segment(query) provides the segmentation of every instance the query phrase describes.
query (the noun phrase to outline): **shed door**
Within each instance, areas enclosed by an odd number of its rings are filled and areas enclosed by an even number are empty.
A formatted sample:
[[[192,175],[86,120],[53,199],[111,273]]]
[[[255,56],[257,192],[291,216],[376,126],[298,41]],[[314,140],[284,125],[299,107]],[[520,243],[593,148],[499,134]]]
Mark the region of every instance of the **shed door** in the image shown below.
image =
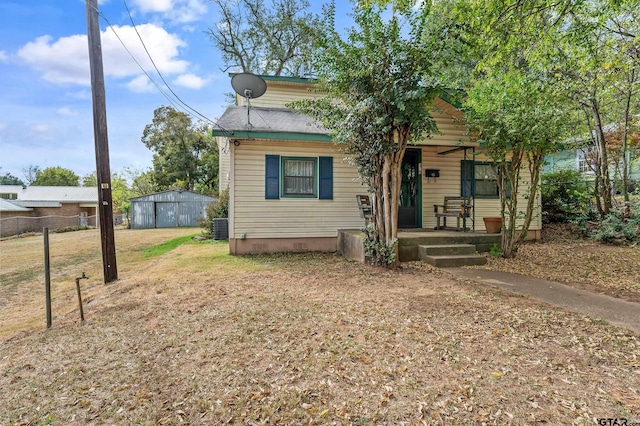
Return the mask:
[[[178,212],[177,203],[169,202],[155,202],[156,228],[161,228],[178,227]]]

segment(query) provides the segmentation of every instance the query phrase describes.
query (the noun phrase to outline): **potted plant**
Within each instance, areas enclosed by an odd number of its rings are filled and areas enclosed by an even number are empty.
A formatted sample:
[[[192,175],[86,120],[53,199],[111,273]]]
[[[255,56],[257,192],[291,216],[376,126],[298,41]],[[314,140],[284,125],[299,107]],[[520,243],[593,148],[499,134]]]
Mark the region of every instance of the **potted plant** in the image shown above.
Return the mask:
[[[502,219],[501,215],[496,217],[483,217],[483,219],[485,226],[486,232],[489,234],[496,234],[501,232],[502,226]]]

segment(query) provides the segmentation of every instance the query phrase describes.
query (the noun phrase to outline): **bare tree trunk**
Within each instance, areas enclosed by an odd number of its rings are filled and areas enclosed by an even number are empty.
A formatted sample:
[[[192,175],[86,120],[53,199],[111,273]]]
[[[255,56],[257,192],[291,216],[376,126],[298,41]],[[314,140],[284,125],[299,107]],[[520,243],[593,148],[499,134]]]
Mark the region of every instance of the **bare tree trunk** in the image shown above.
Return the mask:
[[[382,182],[382,175],[380,166],[378,164],[378,173],[375,174],[375,181],[372,188],[375,188],[374,199],[374,215],[373,219],[374,223],[375,239],[376,243],[383,243],[386,230],[383,213],[384,209],[383,202],[384,198]]]
[[[399,148],[392,156],[392,163],[391,167],[392,175],[392,198],[393,202],[392,211],[392,238],[397,238],[398,234],[398,214],[399,202],[402,179],[402,163],[406,149],[407,144],[403,134],[399,132]]]
[[[522,228],[523,230],[522,238],[526,238],[528,230],[533,218],[533,213],[537,204],[536,201],[541,182],[541,173],[544,162],[544,154],[543,150],[539,149],[527,153],[527,158],[530,175],[530,188],[531,188],[527,202],[527,208]]]
[[[600,161],[596,159],[593,161],[587,156],[587,152],[584,150],[584,155],[585,163],[589,169],[593,172],[595,177],[593,191],[592,195],[595,200],[596,208],[600,217],[604,215],[603,201],[601,197],[600,186],[600,178],[601,174],[600,167]],[[586,103],[581,103],[581,108],[584,114],[587,127],[587,129],[593,129],[595,126],[593,125],[591,120],[593,117],[591,105]],[[589,139],[594,147],[596,146],[596,140],[593,132],[589,130]]]
[[[520,180],[520,169],[525,152],[522,147],[517,147],[512,150],[512,155],[509,163],[505,157],[501,165],[501,175],[498,180],[498,187],[501,201],[503,222],[502,237],[502,243],[503,257],[510,258],[515,256],[520,238],[517,234],[518,199]],[[507,191],[508,187],[507,182],[511,188],[511,193],[507,199]]]
[[[622,139],[622,172],[623,192],[625,208],[624,209],[624,214],[626,215],[630,214],[630,199],[628,191],[629,181],[629,166],[627,157],[628,151],[628,137],[631,99],[633,90],[632,89],[635,78],[635,69],[632,69],[628,79],[629,86],[626,95],[626,100],[624,112],[624,125]]]
[[[397,152],[391,155],[392,162],[391,166],[391,224],[390,222],[391,230],[391,239],[388,244],[394,244],[394,240],[396,240],[398,236],[398,220],[399,200],[402,176],[401,171],[403,152]],[[400,262],[399,259],[398,247],[396,243],[394,249],[395,257],[393,262],[389,266],[392,270],[398,267]]]
[[[598,166],[596,173],[596,180],[599,180],[600,186],[600,195],[602,202],[602,208],[601,215],[603,216],[609,213],[612,207],[612,189],[610,176],[609,174],[608,159],[602,121],[601,120],[600,109],[597,101],[594,97],[591,101],[591,108],[594,120],[595,144]]]
[[[388,246],[391,240],[391,228],[390,224],[391,212],[390,192],[389,188],[390,182],[391,163],[390,154],[385,154],[382,171],[382,181],[383,203],[383,216],[385,224],[385,244]]]

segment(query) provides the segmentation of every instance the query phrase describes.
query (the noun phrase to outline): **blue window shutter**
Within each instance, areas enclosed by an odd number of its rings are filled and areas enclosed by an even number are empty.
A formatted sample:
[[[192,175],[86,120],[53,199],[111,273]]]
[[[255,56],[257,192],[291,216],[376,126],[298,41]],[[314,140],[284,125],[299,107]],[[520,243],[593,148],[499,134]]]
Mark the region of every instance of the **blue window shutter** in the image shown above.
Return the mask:
[[[466,197],[475,197],[475,172],[474,161],[470,160],[461,160],[461,196]]]
[[[279,177],[280,169],[280,155],[265,155],[265,199],[279,199],[280,187],[280,181]]]
[[[319,157],[319,199],[326,199],[330,200],[333,199],[333,157]]]

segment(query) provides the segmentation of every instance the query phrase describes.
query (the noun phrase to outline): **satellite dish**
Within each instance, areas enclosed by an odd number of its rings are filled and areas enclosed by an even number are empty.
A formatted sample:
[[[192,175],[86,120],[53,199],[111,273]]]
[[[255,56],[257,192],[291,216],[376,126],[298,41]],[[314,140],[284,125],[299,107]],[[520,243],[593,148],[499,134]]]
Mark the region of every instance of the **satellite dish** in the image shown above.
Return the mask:
[[[251,128],[250,117],[250,100],[253,99],[258,98],[264,94],[267,88],[266,83],[260,76],[250,73],[240,73],[233,76],[231,82],[233,88],[237,94],[246,98],[248,107],[247,110],[247,127]]]
[[[232,86],[237,94],[246,98],[253,99],[258,98],[264,94],[267,88],[266,83],[260,76],[250,73],[240,73],[233,76],[231,82]]]

